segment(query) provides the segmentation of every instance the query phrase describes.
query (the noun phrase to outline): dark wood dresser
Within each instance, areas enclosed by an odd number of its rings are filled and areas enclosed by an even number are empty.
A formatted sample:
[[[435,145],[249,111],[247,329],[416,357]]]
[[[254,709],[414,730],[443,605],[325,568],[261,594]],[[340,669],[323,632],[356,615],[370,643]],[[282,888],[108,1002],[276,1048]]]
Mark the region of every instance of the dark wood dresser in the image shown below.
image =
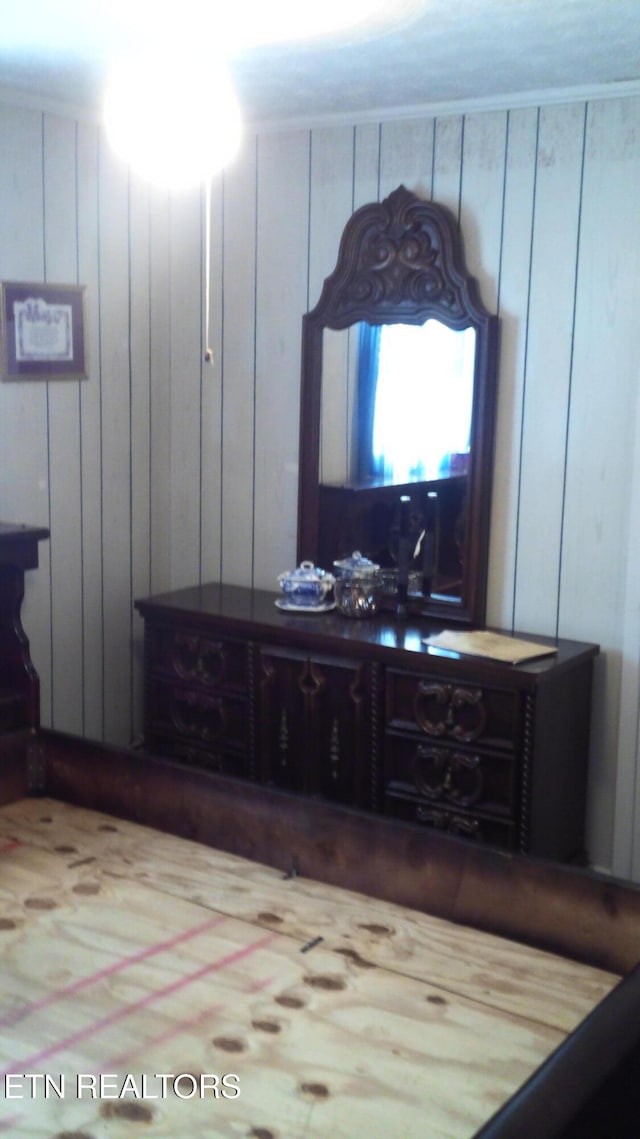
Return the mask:
[[[275,594],[213,583],[135,602],[145,622],[145,749],[195,767],[208,769],[343,803],[361,810],[381,812],[502,848],[562,860],[584,857],[584,827],[592,670],[598,646],[559,640],[556,655],[517,666],[439,652],[424,645],[423,638],[440,627],[414,617],[399,621],[386,613],[360,621],[330,613],[298,615],[276,609]]]
[[[39,724],[39,679],[30,657],[29,643],[21,623],[21,608],[24,595],[24,571],[38,567],[38,542],[49,537],[48,529],[12,523],[0,523],[0,732],[14,731],[26,728],[36,728]]]

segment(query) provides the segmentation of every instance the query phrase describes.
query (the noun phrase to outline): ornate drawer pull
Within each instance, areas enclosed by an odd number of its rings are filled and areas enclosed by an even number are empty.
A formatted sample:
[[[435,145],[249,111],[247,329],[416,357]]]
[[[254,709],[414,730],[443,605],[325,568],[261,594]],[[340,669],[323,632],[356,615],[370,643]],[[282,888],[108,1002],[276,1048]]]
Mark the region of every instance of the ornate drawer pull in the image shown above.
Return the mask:
[[[429,808],[419,805],[416,809],[416,819],[421,822],[424,822],[437,828],[443,830],[447,829],[450,816],[447,812],[433,808]]]
[[[171,702],[171,719],[174,726],[180,734],[195,737],[206,742],[217,740],[225,734],[227,727],[227,718],[222,700],[206,698],[196,693],[175,693]]]
[[[470,837],[481,838],[481,833],[480,823],[478,819],[472,818],[468,819],[449,812],[433,808],[429,808],[419,805],[416,810],[416,817],[418,821],[423,822],[440,830],[461,834]]]
[[[199,636],[175,635],[171,657],[171,665],[174,672],[183,680],[197,681],[211,685],[220,684],[224,678],[226,663],[223,644],[218,641],[210,641]]]
[[[482,689],[472,689],[438,683],[420,682],[414,699],[414,710],[416,721],[421,729],[427,734],[436,737],[450,737],[462,742],[469,742],[479,738],[485,730],[487,716]],[[432,704],[442,711],[438,718],[434,720]]]
[[[175,758],[181,761],[205,770],[223,773],[224,769],[222,756],[217,753],[208,753],[204,754],[198,750],[193,748],[177,746],[174,751]]]
[[[419,745],[416,750],[414,765],[414,782],[418,792],[434,799],[444,799],[465,807],[477,803],[483,796],[483,775],[480,755],[454,751],[448,748],[441,748]]]

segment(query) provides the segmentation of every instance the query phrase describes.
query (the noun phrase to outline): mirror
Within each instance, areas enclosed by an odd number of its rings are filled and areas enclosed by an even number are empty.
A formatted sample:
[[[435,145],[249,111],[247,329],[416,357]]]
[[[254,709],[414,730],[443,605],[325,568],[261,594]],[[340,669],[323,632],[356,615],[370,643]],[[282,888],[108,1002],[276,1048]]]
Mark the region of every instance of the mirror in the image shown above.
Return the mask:
[[[326,329],[323,336],[320,483],[376,482],[391,485],[435,479],[466,468],[469,457],[475,353],[475,329],[455,330],[432,318],[417,326],[401,323],[376,326],[364,321],[345,331]]]
[[[430,616],[476,624],[484,622],[497,362],[497,319],[483,308],[475,282],[464,269],[460,233],[455,219],[440,205],[421,201],[402,186],[384,201],[364,206],[351,217],[343,233],[335,270],[324,284],[320,301],[303,319],[298,556],[330,569],[333,560],[357,549],[391,571],[398,565],[401,533],[408,534],[411,608]]]

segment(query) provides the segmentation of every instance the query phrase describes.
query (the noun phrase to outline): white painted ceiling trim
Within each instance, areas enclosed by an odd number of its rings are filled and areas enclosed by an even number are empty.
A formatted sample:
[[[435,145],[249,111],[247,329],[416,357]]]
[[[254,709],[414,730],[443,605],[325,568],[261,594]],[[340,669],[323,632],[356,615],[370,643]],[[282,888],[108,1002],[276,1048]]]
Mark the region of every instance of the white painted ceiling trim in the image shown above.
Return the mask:
[[[518,92],[489,96],[446,101],[435,101],[403,106],[379,107],[358,112],[352,111],[282,120],[246,121],[245,133],[253,134],[322,128],[336,126],[431,118],[550,105],[591,102],[616,98],[640,97],[640,79],[620,82]],[[94,124],[99,124],[100,116],[95,109],[61,101],[9,87],[0,86],[0,104],[15,106]]]
[[[587,85],[574,87],[535,90],[531,91],[446,101],[435,101],[396,107],[379,107],[360,112],[351,112],[277,121],[266,121],[247,124],[247,128],[259,133],[316,128],[344,125],[353,125],[391,121],[443,117],[464,114],[573,103],[582,103],[617,98],[640,97],[640,79],[613,83]]]

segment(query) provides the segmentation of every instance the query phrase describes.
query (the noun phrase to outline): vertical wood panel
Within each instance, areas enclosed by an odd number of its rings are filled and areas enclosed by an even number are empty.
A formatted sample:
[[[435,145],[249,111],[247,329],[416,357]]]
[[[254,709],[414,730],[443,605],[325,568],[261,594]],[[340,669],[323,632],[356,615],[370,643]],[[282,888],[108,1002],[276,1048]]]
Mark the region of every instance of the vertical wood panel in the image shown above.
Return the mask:
[[[81,611],[77,603],[82,590],[80,445],[79,414],[80,386],[87,381],[59,380],[48,383],[50,498],[50,525],[52,656],[52,719],[63,730],[80,733],[82,729],[81,671],[78,667],[82,642]],[[45,246],[45,276],[49,282],[71,284],[78,282],[76,176],[76,130],[73,121],[48,117],[44,122]]]
[[[241,156],[224,174],[224,248],[221,268],[222,342],[221,379],[223,394],[222,423],[223,471],[221,511],[222,517],[222,580],[250,587],[253,583],[253,549],[255,494],[255,405],[256,327],[256,139],[252,137],[245,142]]]
[[[504,195],[504,175],[506,151],[506,114],[502,112],[475,114],[465,118],[460,219],[466,260],[469,271],[477,280],[484,305],[491,312],[497,311],[502,242]]]
[[[626,558],[626,573],[623,622],[621,683],[619,706],[620,720],[617,750],[616,793],[613,838],[612,867],[617,876],[640,881],[640,587],[640,528],[631,525]],[[640,464],[636,461],[631,472],[630,515],[631,520],[640,518]],[[640,401],[636,401],[634,456],[640,455]],[[594,789],[591,796],[590,810],[597,810],[597,795]]]
[[[212,354],[211,362],[202,362],[202,416],[201,429],[202,451],[201,493],[201,531],[202,535],[201,574],[203,581],[222,580],[222,532],[221,505],[223,485],[223,458],[222,435],[223,398],[222,339],[223,288],[222,277],[223,245],[223,177],[220,173],[212,182],[204,196],[203,209],[204,245],[202,257],[203,275],[203,316],[205,323],[202,339],[202,352],[210,350]],[[207,252],[207,224],[209,248]],[[207,255],[209,260],[207,281]],[[208,314],[208,337],[206,326]]]
[[[523,444],[521,460],[520,515],[517,544],[515,613],[515,625],[524,631],[553,633],[556,629],[568,413],[571,372],[575,282],[583,152],[584,106],[579,105],[545,108],[540,117],[530,293],[529,297]]]
[[[199,582],[201,570],[201,426],[202,360],[201,193],[200,189],[172,196],[170,218],[171,247],[170,312],[171,339],[170,348],[171,382],[170,412],[171,442],[171,507],[170,512],[171,584],[174,589]]]
[[[382,124],[380,166],[380,194],[382,198],[387,196],[402,183],[421,198],[430,199],[432,195],[433,171],[433,163],[434,121],[429,119],[405,122],[400,120]]]
[[[256,501],[254,543],[254,578],[256,585],[273,588],[278,572],[295,564],[296,542],[299,403],[299,375],[301,316],[307,304],[307,262],[309,141],[308,132],[264,136],[258,150],[257,297],[256,450]]]
[[[334,269],[342,231],[352,212],[354,135],[352,129],[341,127],[313,132],[311,143],[311,176],[310,199],[308,308],[313,308],[318,302],[324,281]],[[349,334],[345,331],[324,333],[323,355],[322,422],[320,441],[320,482],[334,482],[347,480],[350,467],[351,420],[353,394],[349,366]]]
[[[355,147],[353,167],[353,210],[379,199],[380,187],[380,125],[372,123],[358,126],[355,131]]]
[[[132,598],[131,579],[131,380],[129,307],[130,303],[129,256],[129,182],[126,170],[114,159],[104,145],[100,152],[100,192],[99,211],[101,392],[102,534],[104,694],[104,729],[107,739],[126,743],[130,737],[131,665],[131,647],[130,643]]]
[[[129,252],[130,296],[129,317],[130,321],[131,459],[131,598],[149,595],[151,587],[150,558],[150,472],[151,424],[150,410],[151,394],[150,359],[150,313],[147,299],[149,294],[150,230],[149,190],[146,184],[132,180],[130,191],[130,248]],[[132,655],[131,722],[130,736],[137,737],[141,730],[141,714],[143,694],[143,623],[132,607],[129,614]]]
[[[519,500],[520,460],[527,337],[527,319],[536,163],[538,113],[536,109],[510,111],[508,124],[501,261],[499,276],[499,301],[500,333],[497,417],[492,504],[487,613],[488,624],[512,630],[514,621],[513,609]]]
[[[44,272],[43,161],[43,115],[33,111],[3,107],[0,116],[0,168],[4,189],[0,214],[0,272],[3,280],[42,281]],[[49,526],[49,474],[47,385],[38,381],[0,383],[0,453],[3,457],[0,487],[0,510],[5,520]],[[29,632],[32,658],[40,676],[41,712],[43,724],[51,724],[51,698],[50,549],[47,541],[39,547],[39,572],[26,575],[23,621]]]
[[[313,131],[311,138],[311,145],[308,300],[308,308],[313,308],[319,299],[324,281],[335,267],[339,242],[345,225],[352,213],[353,192],[354,132],[349,126]]]
[[[150,196],[150,274],[148,290],[148,301],[150,316],[150,375],[151,379],[150,402],[150,557],[151,591],[155,593],[168,590],[171,582],[171,323],[169,316],[171,308],[171,204],[169,195],[163,190],[152,189]]]
[[[78,172],[77,215],[78,241],[78,278],[87,288],[86,346],[88,353],[88,378],[79,387],[80,415],[81,557],[82,573],[81,592],[76,601],[82,622],[82,649],[76,667],[82,678],[82,732],[91,738],[102,739],[104,728],[103,705],[102,538],[102,465],[101,422],[100,299],[98,224],[98,134],[95,128],[78,124],[77,168]]]
[[[433,170],[433,199],[448,207],[457,219],[460,215],[460,191],[461,187],[464,120],[462,115],[436,119],[435,128]]]
[[[575,636],[578,629],[608,650],[607,671],[601,668],[594,709],[590,809],[590,831],[598,859],[610,864],[610,840],[615,794],[615,771],[608,758],[617,751],[618,715],[615,696],[619,691],[623,635],[626,550],[637,523],[630,515],[630,467],[635,445],[635,415],[638,381],[637,314],[640,309],[640,250],[637,242],[628,240],[636,228],[640,185],[640,141],[628,103],[613,101],[590,108],[587,135],[569,427],[566,490],[563,516],[559,624],[561,634]],[[620,753],[620,763],[626,771],[630,756]],[[632,709],[623,706],[621,715],[636,718]]]

